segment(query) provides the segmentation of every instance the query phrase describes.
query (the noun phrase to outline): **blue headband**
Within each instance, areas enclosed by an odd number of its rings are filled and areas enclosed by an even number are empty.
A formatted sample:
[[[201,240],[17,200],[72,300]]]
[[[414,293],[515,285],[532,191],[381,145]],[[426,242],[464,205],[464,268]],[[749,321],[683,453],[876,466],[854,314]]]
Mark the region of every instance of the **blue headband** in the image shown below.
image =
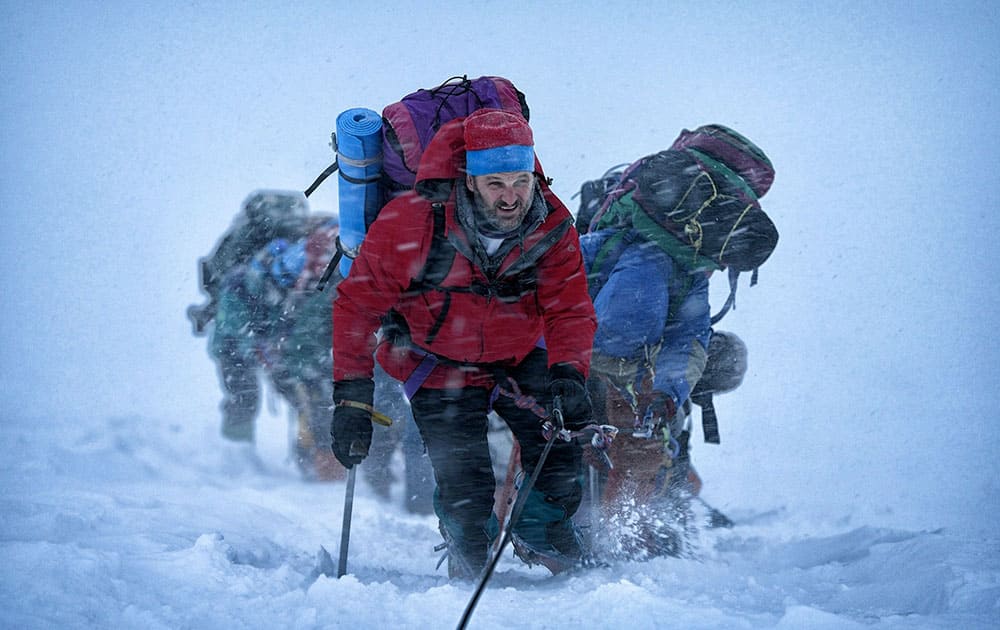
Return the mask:
[[[520,145],[508,145],[466,152],[466,172],[473,176],[478,176],[493,173],[523,171],[534,172],[534,154],[532,146]]]

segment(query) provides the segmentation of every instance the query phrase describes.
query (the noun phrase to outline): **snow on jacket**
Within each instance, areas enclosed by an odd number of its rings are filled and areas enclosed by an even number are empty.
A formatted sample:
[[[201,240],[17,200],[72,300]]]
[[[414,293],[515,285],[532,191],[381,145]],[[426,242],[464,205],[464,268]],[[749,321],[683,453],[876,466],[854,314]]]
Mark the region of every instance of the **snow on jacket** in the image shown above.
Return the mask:
[[[416,190],[390,201],[372,224],[347,279],[340,284],[334,310],[334,380],[372,378],[377,331],[390,308],[404,318],[416,350],[383,339],[377,348],[378,361],[390,376],[405,382],[428,351],[444,359],[422,384],[429,388],[492,386],[495,367],[517,366],[544,338],[549,364],[567,363],[587,376],[596,319],[589,296],[577,232],[571,225],[571,214],[547,186],[536,159],[538,185],[534,202],[518,237],[508,238],[493,257],[487,256],[468,219],[460,210],[457,195],[466,195],[462,118],[442,126],[425,151],[418,170]],[[445,235],[456,250],[453,265],[441,285],[460,289],[449,294],[442,291],[410,292],[406,291],[423,267],[432,247],[434,199],[444,199]],[[474,284],[496,286],[506,273],[516,271],[521,264],[538,283],[517,300],[460,291]],[[557,240],[533,263],[524,255],[548,238]],[[441,316],[450,295],[446,316]]]
[[[708,276],[703,272],[688,272],[656,245],[645,241],[636,241],[624,248],[611,267],[592,277],[592,282],[599,282],[598,278],[607,278],[602,285],[591,288],[599,325],[594,340],[594,370],[610,378],[620,390],[640,391],[644,380],[652,378],[652,388],[671,397],[678,407],[686,400],[704,369],[710,335],[710,308],[708,298]],[[618,229],[611,228],[586,234],[580,238],[586,267],[590,274],[601,247]]]

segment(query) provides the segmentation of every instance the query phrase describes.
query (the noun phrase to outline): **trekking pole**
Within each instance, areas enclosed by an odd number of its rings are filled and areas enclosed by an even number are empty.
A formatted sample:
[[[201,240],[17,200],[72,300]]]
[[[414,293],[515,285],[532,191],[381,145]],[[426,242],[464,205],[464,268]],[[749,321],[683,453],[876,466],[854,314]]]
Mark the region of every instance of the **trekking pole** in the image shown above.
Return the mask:
[[[458,630],[463,630],[466,626],[483,591],[488,581],[492,575],[502,555],[503,550],[510,541],[513,528],[519,519],[529,494],[535,483],[554,443],[563,428],[563,419],[561,397],[556,395],[553,402],[552,418],[556,423],[550,435],[531,475],[523,488],[523,494],[520,488],[516,502],[500,545],[492,559],[484,571],[470,601],[467,606],[459,623]]]
[[[357,467],[357,464],[350,468],[348,472],[346,489],[339,558],[337,575],[338,579],[342,577],[346,574],[347,560],[350,532],[351,519]]]
[[[346,574],[347,557],[349,544],[350,530],[357,469],[360,464],[360,460],[348,469],[347,483],[345,493],[345,499],[338,570],[338,579]],[[338,405],[354,407],[363,409],[370,413],[372,421],[383,426],[390,427],[393,422],[391,418],[371,408],[371,406],[353,401],[343,400]],[[360,440],[354,440],[351,445],[349,452],[352,457],[365,457],[368,453],[368,447],[362,445]]]
[[[508,466],[505,478],[505,482],[498,501],[498,510],[497,517],[501,527],[505,529],[508,516],[510,515],[512,499],[515,493],[514,482],[520,468],[520,445],[515,437],[513,443],[509,457]],[[491,547],[495,550],[497,550],[502,539],[499,536]]]
[[[732,520],[719,510],[710,505],[700,496],[694,497],[709,511],[709,526],[712,528],[732,528],[735,524]]]
[[[601,510],[601,501],[602,491],[600,477],[600,473],[596,467],[592,465],[588,465],[588,482],[589,498],[590,520],[590,533],[589,540],[592,549],[596,546],[596,539],[600,528]]]

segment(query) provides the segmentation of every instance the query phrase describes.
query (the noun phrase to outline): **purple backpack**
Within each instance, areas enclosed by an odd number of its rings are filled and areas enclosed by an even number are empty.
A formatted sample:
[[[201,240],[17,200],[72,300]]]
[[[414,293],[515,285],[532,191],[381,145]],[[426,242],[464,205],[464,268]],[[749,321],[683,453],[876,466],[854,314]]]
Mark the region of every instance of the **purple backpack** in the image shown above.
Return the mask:
[[[481,108],[501,109],[519,114],[528,120],[529,110],[524,95],[508,79],[494,76],[485,76],[473,79],[464,76],[451,78],[433,89],[421,89],[384,108],[382,113],[383,161],[383,183],[388,200],[414,187],[417,168],[423,151],[440,127],[452,119],[464,117]]]

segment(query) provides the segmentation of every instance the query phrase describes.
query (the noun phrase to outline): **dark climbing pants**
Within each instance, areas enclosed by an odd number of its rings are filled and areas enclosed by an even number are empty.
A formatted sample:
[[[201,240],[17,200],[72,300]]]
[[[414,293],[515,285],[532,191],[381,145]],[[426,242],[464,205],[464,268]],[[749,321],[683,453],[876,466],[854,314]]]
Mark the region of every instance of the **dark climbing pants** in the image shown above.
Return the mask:
[[[411,401],[414,417],[432,464],[437,485],[436,508],[442,523],[463,546],[475,546],[488,541],[487,524],[493,512],[495,480],[487,438],[491,391],[481,387],[467,387],[462,389],[440,390],[420,388]],[[534,487],[551,507],[560,509],[563,518],[568,519],[578,508],[582,496],[581,473],[581,449],[577,443],[557,440],[550,451]],[[531,475],[546,443],[542,430],[543,419],[530,409],[517,405],[518,401],[502,393],[493,401],[492,408],[507,424],[520,446],[522,467],[526,476]],[[547,360],[545,350],[537,349],[518,366],[507,370],[507,376],[515,381],[522,395],[532,397],[546,410],[550,405],[547,384]],[[510,394],[516,389],[504,379],[499,385]]]

